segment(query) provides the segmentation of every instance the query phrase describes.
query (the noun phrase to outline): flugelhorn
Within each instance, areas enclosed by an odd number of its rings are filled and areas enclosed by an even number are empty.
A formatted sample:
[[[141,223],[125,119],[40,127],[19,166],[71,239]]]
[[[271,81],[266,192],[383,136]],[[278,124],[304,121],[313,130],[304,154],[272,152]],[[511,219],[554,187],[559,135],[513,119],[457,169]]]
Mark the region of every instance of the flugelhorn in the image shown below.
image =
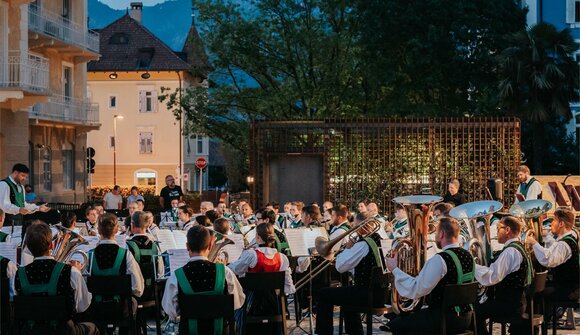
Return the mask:
[[[409,230],[409,234],[408,238],[402,238],[395,240],[392,247],[390,256],[394,257],[398,254],[398,268],[412,276],[418,275],[427,258],[427,241],[429,214],[436,203],[440,202],[444,199],[438,196],[422,195],[415,195],[413,196],[403,196],[395,198],[392,201],[403,206],[406,210]],[[409,312],[421,306],[421,299],[411,299],[401,296],[397,291],[395,285],[392,285],[392,292],[391,296],[393,309],[397,314]]]
[[[88,264],[88,256],[83,250],[77,250],[77,247],[84,244],[88,244],[84,237],[69,229],[64,227],[60,224],[50,226],[57,229],[59,232],[54,239],[53,244],[52,255],[56,261],[63,262],[69,262],[74,254],[79,254],[83,259],[81,271],[85,269]]]
[[[228,254],[225,250],[221,250],[226,246],[231,244],[235,244],[235,242],[227,238],[227,236],[220,233],[214,230],[214,234],[222,237],[222,239],[214,243],[208,255],[208,261],[216,263],[228,264],[229,258]]]

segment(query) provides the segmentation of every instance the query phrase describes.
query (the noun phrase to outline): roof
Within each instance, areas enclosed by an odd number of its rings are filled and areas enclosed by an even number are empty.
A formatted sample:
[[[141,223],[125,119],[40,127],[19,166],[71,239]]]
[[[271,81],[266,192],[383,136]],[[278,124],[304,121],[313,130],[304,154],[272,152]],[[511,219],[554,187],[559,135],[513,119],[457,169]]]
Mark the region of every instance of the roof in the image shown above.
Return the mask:
[[[101,59],[89,62],[87,66],[87,71],[174,71],[178,70],[189,71],[191,67],[190,62],[185,61],[179,53],[172,50],[149,30],[131,17],[128,13],[99,31],[100,35],[100,49]]]
[[[208,74],[212,69],[208,59],[202,39],[200,37],[195,24],[194,18],[192,15],[192,23],[184,44],[182,49],[182,53],[185,54],[185,59],[192,68],[195,73],[196,74],[206,78]]]

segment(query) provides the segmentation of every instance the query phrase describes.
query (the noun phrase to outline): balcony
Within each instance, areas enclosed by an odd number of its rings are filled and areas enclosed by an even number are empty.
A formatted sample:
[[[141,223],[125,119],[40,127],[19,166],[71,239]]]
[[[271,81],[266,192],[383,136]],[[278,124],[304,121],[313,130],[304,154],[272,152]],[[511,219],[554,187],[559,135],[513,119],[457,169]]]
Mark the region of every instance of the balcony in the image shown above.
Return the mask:
[[[8,57],[7,61],[0,61],[0,89],[20,89],[34,94],[43,95],[47,94],[49,85],[49,66],[48,59],[39,56],[31,55],[17,51],[9,51]]]
[[[39,121],[48,121],[54,123],[64,123],[95,127],[99,127],[99,111],[98,104],[89,102],[85,100],[75,99],[64,96],[53,95],[48,98],[48,102],[34,105],[29,111],[29,118],[38,120]]]
[[[43,10],[34,5],[29,5],[29,31],[37,33],[63,42],[69,45],[73,45],[89,51],[97,55],[99,51],[99,34],[91,30],[87,30],[84,26],[64,18],[60,15]]]

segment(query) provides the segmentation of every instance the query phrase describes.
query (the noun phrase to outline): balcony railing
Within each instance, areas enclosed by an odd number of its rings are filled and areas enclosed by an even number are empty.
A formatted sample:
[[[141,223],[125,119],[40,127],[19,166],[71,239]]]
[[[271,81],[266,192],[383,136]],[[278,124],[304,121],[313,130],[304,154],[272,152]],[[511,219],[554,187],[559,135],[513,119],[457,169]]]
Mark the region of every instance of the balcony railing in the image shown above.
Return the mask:
[[[49,82],[49,66],[48,59],[39,56],[31,55],[17,51],[9,51],[7,60],[0,59],[0,87],[13,88],[18,88],[29,91],[43,93],[48,90]]]
[[[98,104],[89,102],[85,100],[75,99],[68,97],[54,95],[48,98],[48,102],[36,104],[29,110],[29,118],[35,118],[66,123],[71,123],[87,125],[94,125],[99,123],[99,113]]]
[[[83,26],[59,15],[41,9],[34,5],[29,5],[29,30],[56,38],[68,43],[73,44],[97,53],[99,52],[99,34],[91,30],[88,30]]]

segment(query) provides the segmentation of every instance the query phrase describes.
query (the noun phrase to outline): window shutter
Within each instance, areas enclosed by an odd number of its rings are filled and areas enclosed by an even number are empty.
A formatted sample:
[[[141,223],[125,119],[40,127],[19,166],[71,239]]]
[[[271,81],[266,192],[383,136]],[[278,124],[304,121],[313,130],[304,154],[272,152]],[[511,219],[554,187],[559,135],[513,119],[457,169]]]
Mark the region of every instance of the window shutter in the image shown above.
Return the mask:
[[[143,90],[139,91],[139,111],[140,113],[145,112],[145,91],[141,91]]]
[[[145,153],[145,142],[144,133],[139,133],[139,153],[141,154]]]
[[[566,0],[566,23],[574,23],[575,21],[575,4],[576,0]]]
[[[158,95],[156,90],[153,90],[151,96],[152,101],[151,102],[152,106],[152,110],[153,112],[157,112],[158,110]]]

